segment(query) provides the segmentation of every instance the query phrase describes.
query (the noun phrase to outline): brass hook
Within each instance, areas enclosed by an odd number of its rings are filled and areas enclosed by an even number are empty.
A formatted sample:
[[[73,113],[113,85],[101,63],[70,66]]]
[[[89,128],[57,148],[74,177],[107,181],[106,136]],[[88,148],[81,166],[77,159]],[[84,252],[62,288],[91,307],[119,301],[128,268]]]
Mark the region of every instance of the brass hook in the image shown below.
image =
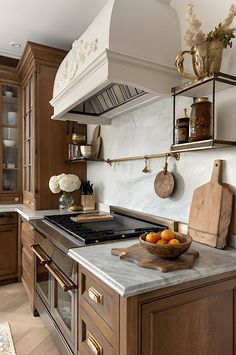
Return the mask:
[[[165,175],[167,173],[168,165],[167,159],[168,159],[169,154],[167,154],[166,153],[165,158],[163,169]]]
[[[145,166],[143,170],[142,171],[143,173],[147,173],[151,171],[149,170],[148,165],[148,159],[149,158],[145,157]]]

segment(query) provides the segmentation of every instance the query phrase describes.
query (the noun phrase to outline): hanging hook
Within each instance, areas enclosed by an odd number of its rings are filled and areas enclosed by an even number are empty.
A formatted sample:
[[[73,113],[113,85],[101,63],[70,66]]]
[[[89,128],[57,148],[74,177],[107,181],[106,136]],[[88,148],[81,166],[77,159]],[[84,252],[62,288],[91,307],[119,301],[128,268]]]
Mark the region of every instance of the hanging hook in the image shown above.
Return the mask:
[[[166,153],[165,158],[163,169],[165,175],[167,172],[168,167],[168,163],[167,160],[169,155],[167,154]]]
[[[150,171],[148,167],[148,159],[149,158],[145,157],[145,166],[143,170],[141,171],[144,173],[149,173]]]

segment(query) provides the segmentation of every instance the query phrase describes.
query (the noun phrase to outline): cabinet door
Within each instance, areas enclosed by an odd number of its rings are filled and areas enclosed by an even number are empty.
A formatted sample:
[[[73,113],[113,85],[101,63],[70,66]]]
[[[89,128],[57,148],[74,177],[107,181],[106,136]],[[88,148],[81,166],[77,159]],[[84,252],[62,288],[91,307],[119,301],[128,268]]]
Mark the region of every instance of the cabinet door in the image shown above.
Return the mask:
[[[29,205],[33,205],[33,201],[35,188],[34,173],[34,165],[35,167],[34,156],[35,139],[34,130],[34,106],[33,102],[34,92],[34,78],[33,73],[28,79],[23,88],[23,179],[24,183],[23,185],[24,199],[24,203]]]
[[[0,86],[0,120],[1,126],[0,135],[2,143],[1,146],[1,153],[0,190],[0,194],[6,194],[6,197],[12,194],[16,196],[21,192],[21,146],[20,131],[21,133],[20,125],[19,98],[20,93],[19,86],[8,83],[1,83]],[[14,202],[19,202],[19,198]]]
[[[233,340],[234,294],[233,285],[230,290],[230,283],[224,282],[225,289],[223,283],[219,286],[214,286],[208,287],[159,300],[148,303],[142,306],[142,321],[141,325],[142,345],[142,355],[223,355],[221,354],[233,355]]]
[[[17,276],[18,263],[17,242],[17,225],[6,225],[4,226],[0,226],[0,278],[2,279],[14,276]]]

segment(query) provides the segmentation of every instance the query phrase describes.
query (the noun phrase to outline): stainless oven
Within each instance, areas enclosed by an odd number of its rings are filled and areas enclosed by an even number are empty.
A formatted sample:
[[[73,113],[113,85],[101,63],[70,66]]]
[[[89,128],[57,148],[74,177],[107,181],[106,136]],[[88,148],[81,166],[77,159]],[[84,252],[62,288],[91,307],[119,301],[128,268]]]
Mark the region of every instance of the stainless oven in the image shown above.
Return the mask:
[[[70,354],[70,348],[73,354],[77,346],[76,342],[77,306],[77,263],[72,260],[67,254],[52,243],[44,236],[36,231],[35,232],[35,244],[31,246],[32,249],[35,255],[35,274],[36,296],[36,306],[40,308],[45,308],[44,313],[47,312],[49,317],[51,318],[51,322],[55,325],[60,337],[69,345],[68,352]],[[39,312],[41,316],[40,309]]]

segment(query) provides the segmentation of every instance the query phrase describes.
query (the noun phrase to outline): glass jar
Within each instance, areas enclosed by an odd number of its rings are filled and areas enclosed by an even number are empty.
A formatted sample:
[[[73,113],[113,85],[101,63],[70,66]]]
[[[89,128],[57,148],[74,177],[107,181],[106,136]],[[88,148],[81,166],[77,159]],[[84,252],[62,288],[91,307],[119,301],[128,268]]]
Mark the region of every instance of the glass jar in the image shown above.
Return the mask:
[[[178,118],[176,121],[176,144],[186,143],[188,142],[189,132],[189,118],[187,115],[187,109],[184,109],[184,113],[182,118]]]
[[[191,106],[190,122],[189,137],[189,141],[192,142],[202,140],[211,139],[212,137],[212,104],[208,99],[207,97],[202,97],[195,99],[195,101]]]

